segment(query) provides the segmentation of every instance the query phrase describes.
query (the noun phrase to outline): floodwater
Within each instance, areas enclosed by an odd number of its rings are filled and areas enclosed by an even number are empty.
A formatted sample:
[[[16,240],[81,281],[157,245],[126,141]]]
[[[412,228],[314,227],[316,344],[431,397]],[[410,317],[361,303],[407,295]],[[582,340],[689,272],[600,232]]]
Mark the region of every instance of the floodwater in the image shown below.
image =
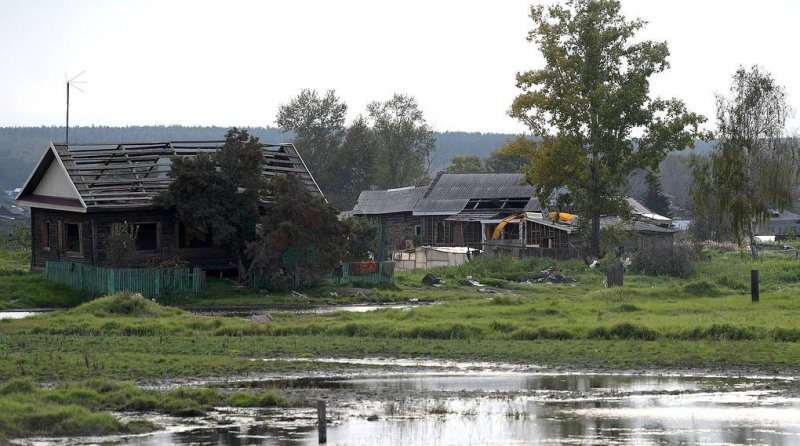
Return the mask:
[[[417,372],[378,377],[340,377],[273,380],[224,384],[232,388],[251,387],[277,388],[280,393],[311,405],[318,397],[327,400],[329,423],[328,445],[530,445],[546,443],[559,444],[743,444],[800,445],[800,403],[794,383],[788,379],[621,375],[548,374],[534,372],[462,372],[444,374]],[[158,445],[317,445],[316,412],[312,409],[266,409],[247,412],[221,409],[195,427],[173,420],[168,430],[149,435],[117,439],[116,444],[145,446]]]
[[[432,303],[424,303],[375,304],[331,305],[314,306],[298,305],[282,305],[264,306],[258,309],[238,308],[224,308],[191,310],[194,314],[210,316],[248,317],[266,312],[273,313],[316,314],[325,314],[337,312],[347,312],[362,313],[386,309],[409,309]]]
[[[31,311],[0,311],[0,320],[7,319],[19,319],[43,313],[40,311],[35,312]]]

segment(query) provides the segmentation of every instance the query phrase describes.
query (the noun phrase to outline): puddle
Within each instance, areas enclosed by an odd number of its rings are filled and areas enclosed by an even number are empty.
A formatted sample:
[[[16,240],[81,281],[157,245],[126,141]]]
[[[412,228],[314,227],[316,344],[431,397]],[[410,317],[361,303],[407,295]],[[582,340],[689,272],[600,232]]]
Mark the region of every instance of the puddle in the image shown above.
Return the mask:
[[[347,312],[362,313],[387,309],[410,309],[433,304],[434,303],[404,303],[400,304],[364,304],[342,305],[311,306],[299,305],[273,305],[261,307],[257,309],[249,308],[226,308],[200,309],[188,310],[195,314],[207,316],[248,317],[266,312],[273,313],[312,314],[326,314],[338,312]]]
[[[265,361],[309,362],[371,366],[422,369],[441,369],[451,371],[468,371],[472,372],[481,371],[492,373],[500,371],[511,371],[520,372],[540,369],[540,366],[474,361],[452,361],[435,359],[417,358],[406,359],[392,358],[290,358],[264,358]]]
[[[262,380],[255,382],[230,382],[224,385],[232,390],[244,387],[273,387],[293,399],[310,404],[320,398],[328,401],[328,445],[451,445],[474,444],[484,445],[585,444],[800,444],[800,401],[794,381],[771,378],[734,378],[674,376],[551,374],[507,369],[475,373],[468,370],[477,363],[462,363],[470,366],[446,374],[415,371],[411,373],[391,372],[382,376],[334,377]],[[116,445],[186,445],[190,444],[239,445],[317,445],[316,414],[311,408],[253,410],[244,412],[222,409],[203,425],[187,426],[180,420],[165,420],[166,430],[149,435],[114,439]]]
[[[20,319],[44,313],[44,311],[0,311],[0,320],[7,319]]]

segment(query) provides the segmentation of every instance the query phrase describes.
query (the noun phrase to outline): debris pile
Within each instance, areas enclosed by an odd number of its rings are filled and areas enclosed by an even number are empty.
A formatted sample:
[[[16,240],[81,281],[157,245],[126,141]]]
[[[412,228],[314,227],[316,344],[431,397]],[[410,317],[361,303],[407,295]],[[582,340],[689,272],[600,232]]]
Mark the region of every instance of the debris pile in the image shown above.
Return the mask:
[[[525,283],[539,283],[554,284],[573,283],[577,283],[577,280],[563,275],[561,269],[556,266],[552,266],[543,270],[535,276],[522,281]]]
[[[433,286],[437,285],[441,283],[441,280],[433,274],[431,273],[427,273],[422,279],[422,284],[426,285],[427,286]]]
[[[484,287],[485,285],[473,279],[474,278],[470,275],[471,276],[466,276],[465,280],[467,284],[477,287]]]

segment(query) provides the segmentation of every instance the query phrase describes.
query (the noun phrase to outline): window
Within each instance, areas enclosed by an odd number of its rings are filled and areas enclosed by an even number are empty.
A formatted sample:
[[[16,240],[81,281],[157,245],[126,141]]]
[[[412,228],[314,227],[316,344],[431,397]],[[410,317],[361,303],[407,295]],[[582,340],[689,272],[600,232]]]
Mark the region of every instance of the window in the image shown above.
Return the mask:
[[[41,245],[44,249],[49,250],[51,245],[50,244],[50,221],[46,221],[42,223],[41,232]]]
[[[135,246],[137,250],[154,250],[159,248],[159,238],[158,223],[140,223],[136,225],[137,227]]]
[[[417,236],[421,236],[422,234],[422,226],[420,225],[414,225],[414,235]]]
[[[62,223],[61,232],[61,238],[60,243],[62,251],[78,252],[82,252],[81,241],[81,232],[79,224],[71,223]]]

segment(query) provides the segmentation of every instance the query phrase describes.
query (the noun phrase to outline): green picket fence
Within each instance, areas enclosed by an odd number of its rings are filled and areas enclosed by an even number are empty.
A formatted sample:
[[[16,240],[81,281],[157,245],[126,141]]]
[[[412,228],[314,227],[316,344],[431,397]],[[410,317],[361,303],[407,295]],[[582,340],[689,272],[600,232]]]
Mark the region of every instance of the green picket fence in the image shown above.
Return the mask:
[[[343,286],[354,283],[380,285],[386,286],[394,283],[394,273],[395,267],[394,262],[389,261],[385,262],[356,262],[344,263],[332,273],[325,282],[331,285]],[[287,283],[276,284],[271,280],[268,271],[255,269],[250,271],[250,285],[257,288],[279,288],[289,286],[296,288],[306,287],[313,284],[301,276],[292,276],[288,278]]]
[[[110,294],[119,291],[126,291],[137,292],[149,297],[167,294],[195,294],[204,291],[206,281],[205,272],[198,268],[167,269],[149,268],[106,268],[71,262],[47,261],[45,273],[47,280],[94,294]]]

